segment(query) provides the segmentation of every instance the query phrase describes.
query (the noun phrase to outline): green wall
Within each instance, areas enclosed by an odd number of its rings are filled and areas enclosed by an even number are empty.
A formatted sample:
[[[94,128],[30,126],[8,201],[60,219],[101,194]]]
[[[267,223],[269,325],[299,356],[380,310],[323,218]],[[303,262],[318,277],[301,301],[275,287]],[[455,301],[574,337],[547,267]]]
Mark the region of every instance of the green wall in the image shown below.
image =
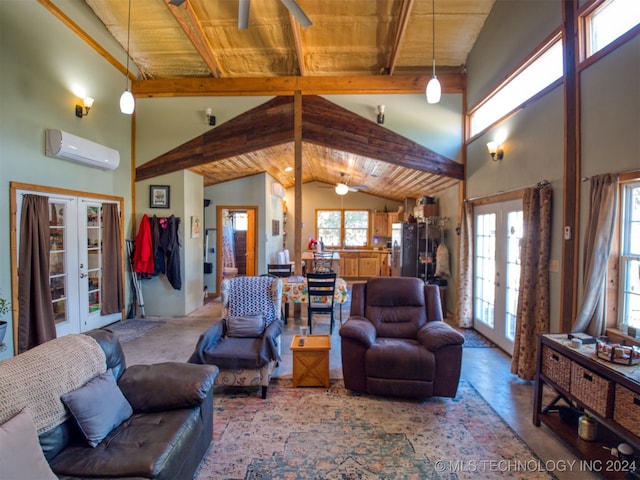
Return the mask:
[[[0,224],[6,226],[0,230],[0,294],[7,297],[11,294],[9,182],[21,182],[43,186],[123,197],[125,226],[129,229],[131,218],[131,182],[130,159],[131,118],[119,113],[119,97],[125,85],[124,76],[104,60],[42,6],[35,1],[1,0],[0,6],[0,171]],[[48,128],[59,129],[110,147],[120,151],[120,166],[116,171],[108,172],[44,156],[44,131]],[[65,8],[71,16],[85,28],[96,32],[96,37],[108,39],[87,6],[77,2],[69,3]],[[96,101],[88,116],[82,119],[75,117],[74,108],[80,99],[75,92],[77,88],[84,88],[87,96],[92,96]],[[13,351],[12,324],[6,336],[7,349],[0,353],[0,359],[11,356]],[[113,54],[124,59],[124,53],[105,40],[107,46],[113,47]]]

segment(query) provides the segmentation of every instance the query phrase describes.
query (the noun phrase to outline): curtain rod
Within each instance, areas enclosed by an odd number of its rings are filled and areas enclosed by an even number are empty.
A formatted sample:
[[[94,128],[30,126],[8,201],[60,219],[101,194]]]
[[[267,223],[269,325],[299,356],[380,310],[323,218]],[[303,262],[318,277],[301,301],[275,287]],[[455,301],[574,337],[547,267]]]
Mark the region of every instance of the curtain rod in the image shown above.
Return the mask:
[[[491,197],[493,196],[502,195],[514,192],[528,188],[541,188],[550,185],[550,182],[546,180],[541,181],[536,183],[528,186],[525,186],[497,192],[481,196],[470,198],[465,199],[465,201],[469,202]]]

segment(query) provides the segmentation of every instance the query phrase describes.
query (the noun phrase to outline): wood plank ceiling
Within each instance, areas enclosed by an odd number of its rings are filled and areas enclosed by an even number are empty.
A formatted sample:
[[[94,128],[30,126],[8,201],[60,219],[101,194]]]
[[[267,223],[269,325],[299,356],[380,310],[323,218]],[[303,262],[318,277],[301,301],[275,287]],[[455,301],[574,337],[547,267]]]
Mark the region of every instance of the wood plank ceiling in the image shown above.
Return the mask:
[[[303,183],[317,181],[333,184],[343,182],[350,186],[365,186],[366,193],[398,201],[406,197],[415,198],[429,192],[433,193],[456,184],[464,175],[463,166],[318,96],[302,96]],[[294,187],[294,176],[285,169],[293,166],[293,130],[294,98],[280,96],[251,110],[137,168],[136,179],[141,180],[183,169],[189,169],[202,175],[207,186],[266,171],[287,188]]]
[[[129,54],[141,74],[131,84],[135,96],[292,95],[296,89],[306,95],[345,93],[421,93],[431,75],[433,51],[444,93],[461,92],[465,85],[464,64],[495,0],[435,0],[435,13],[430,0],[297,0],[313,24],[304,30],[279,0],[255,0],[251,2],[248,29],[238,29],[238,0],[131,0]],[[392,197],[397,199],[432,193],[456,183],[460,177],[446,173],[425,172],[410,165],[400,165],[388,162],[389,156],[367,157],[331,144],[310,139],[307,132],[303,149],[305,181],[316,180],[337,183],[342,173],[353,183],[370,185],[368,193],[381,194],[390,187],[387,180],[397,178]],[[207,184],[246,175],[250,172],[267,171],[287,187],[292,181],[282,172],[285,159],[293,159],[291,139],[285,142],[235,154],[213,163],[189,167],[205,175]],[[126,51],[129,0],[84,0]],[[435,24],[435,48],[433,42],[433,20]],[[38,0],[46,6],[52,0]],[[389,130],[382,129],[375,132],[381,135]],[[423,164],[434,159],[422,157]],[[437,161],[431,169],[437,171]]]

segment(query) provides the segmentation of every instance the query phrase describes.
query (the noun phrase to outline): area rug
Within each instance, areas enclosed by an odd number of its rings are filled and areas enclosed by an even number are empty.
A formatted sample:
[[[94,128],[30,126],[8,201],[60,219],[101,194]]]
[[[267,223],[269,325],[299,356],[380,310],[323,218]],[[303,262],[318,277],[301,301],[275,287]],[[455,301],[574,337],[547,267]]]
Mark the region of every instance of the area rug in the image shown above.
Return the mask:
[[[467,348],[497,348],[496,344],[491,341],[479,333],[475,330],[470,328],[456,328],[465,338],[465,342],[463,346]]]
[[[469,383],[461,381],[456,399],[436,398],[419,401],[390,399],[354,394],[344,388],[342,381],[333,381],[331,388],[291,388],[291,379],[274,379],[270,387],[267,400],[262,400],[255,389],[216,387],[214,398],[214,441],[196,475],[197,480],[226,479],[330,479],[417,479],[525,478],[530,479],[556,478],[540,467],[544,465],[517,435],[493,410]]]
[[[157,319],[156,320],[144,319],[129,319],[118,322],[105,327],[114,333],[118,338],[121,344],[126,343],[134,339],[144,335],[155,328],[159,327],[165,323],[165,321]]]

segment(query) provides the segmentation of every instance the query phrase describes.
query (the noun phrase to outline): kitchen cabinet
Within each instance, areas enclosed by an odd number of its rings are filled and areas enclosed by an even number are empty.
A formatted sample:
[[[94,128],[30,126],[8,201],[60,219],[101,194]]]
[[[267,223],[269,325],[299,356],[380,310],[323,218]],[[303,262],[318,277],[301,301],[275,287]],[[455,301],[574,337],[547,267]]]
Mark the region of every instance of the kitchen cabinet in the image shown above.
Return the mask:
[[[366,253],[360,252],[358,262],[358,274],[359,278],[366,277],[380,276],[380,253]]]
[[[392,225],[394,223],[400,223],[404,221],[403,216],[401,216],[401,213],[397,212],[390,212],[386,215],[388,215],[389,231],[391,231]]]
[[[349,278],[358,277],[358,252],[340,252],[340,268],[341,276]]]
[[[391,276],[390,255],[390,253],[383,253],[379,255],[380,261],[380,271],[379,275],[382,276]]]
[[[389,216],[387,212],[377,212],[373,214],[373,237],[391,237],[391,227],[389,221]]]

